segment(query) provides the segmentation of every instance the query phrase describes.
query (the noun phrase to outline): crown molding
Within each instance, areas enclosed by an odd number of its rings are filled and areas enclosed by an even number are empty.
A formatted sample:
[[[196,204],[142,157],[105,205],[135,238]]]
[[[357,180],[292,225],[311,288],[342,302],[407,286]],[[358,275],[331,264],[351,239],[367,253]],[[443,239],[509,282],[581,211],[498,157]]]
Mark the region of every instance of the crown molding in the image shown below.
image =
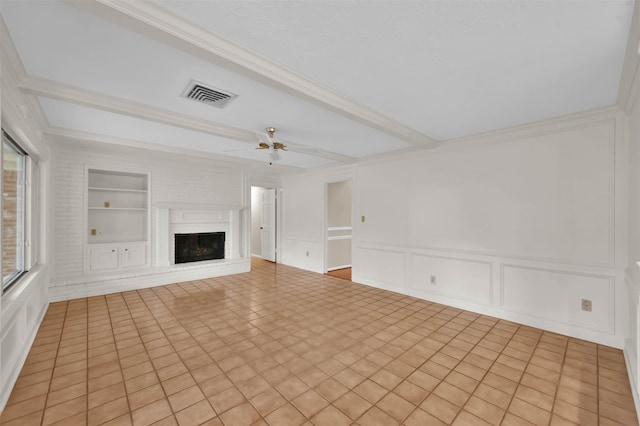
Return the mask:
[[[640,89],[640,19],[640,7],[637,0],[634,3],[634,8],[624,61],[619,87],[617,99],[617,105],[628,114],[630,113],[636,98]]]
[[[444,149],[460,145],[465,146],[478,143],[499,142],[508,140],[529,138],[560,131],[569,130],[577,127],[594,124],[599,122],[618,118],[624,116],[624,111],[616,105],[609,105],[611,106],[602,107],[558,116],[523,124],[512,126],[448,140],[441,143],[441,148]]]
[[[101,0],[90,1],[84,0],[63,0],[63,2],[87,13],[97,16],[193,55],[222,66],[288,93],[392,136],[414,145],[426,148],[436,147],[437,141],[412,128],[361,104],[350,98],[266,57],[260,55],[187,20],[153,2],[143,1]]]
[[[623,118],[626,114],[616,105],[568,114],[528,123],[443,141],[434,149],[428,149],[408,148],[381,155],[372,156],[358,160],[359,165],[377,164],[392,161],[397,161],[412,158],[418,155],[431,155],[474,147],[508,142],[542,136],[554,133],[572,130],[577,128],[595,126],[605,122]]]

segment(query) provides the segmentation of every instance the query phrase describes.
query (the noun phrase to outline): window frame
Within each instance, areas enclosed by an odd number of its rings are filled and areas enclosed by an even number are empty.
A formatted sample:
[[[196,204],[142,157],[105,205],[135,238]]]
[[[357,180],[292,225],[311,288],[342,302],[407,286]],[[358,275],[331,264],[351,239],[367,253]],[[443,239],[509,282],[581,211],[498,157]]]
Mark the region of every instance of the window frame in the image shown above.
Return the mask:
[[[4,167],[4,143],[7,142],[14,151],[23,157],[23,171],[21,181],[22,185],[21,196],[21,207],[20,211],[21,221],[21,229],[17,234],[21,239],[21,246],[22,266],[11,277],[5,284],[3,273],[3,281],[0,292],[3,295],[27,273],[32,266],[30,261],[31,257],[29,250],[29,241],[31,222],[30,220],[31,216],[30,210],[32,203],[29,185],[32,168],[29,154],[25,149],[20,146],[10,134],[2,128],[1,133],[3,145],[3,149],[0,157]],[[4,173],[0,179],[0,187],[4,194]],[[0,235],[1,237],[4,226],[0,226]],[[5,205],[2,205],[3,210]]]

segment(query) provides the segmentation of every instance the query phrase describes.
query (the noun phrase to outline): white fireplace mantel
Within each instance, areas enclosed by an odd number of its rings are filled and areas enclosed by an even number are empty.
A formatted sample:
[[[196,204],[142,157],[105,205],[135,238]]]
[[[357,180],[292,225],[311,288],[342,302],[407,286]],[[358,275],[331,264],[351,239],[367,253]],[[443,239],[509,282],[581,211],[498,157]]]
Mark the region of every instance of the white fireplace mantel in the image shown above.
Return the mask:
[[[155,209],[168,209],[191,210],[203,211],[220,210],[224,210],[231,211],[229,210],[239,211],[249,207],[244,205],[228,204],[195,203],[169,202],[159,202],[154,204]]]
[[[225,247],[225,260],[240,258],[240,212],[244,207],[240,205],[230,205],[187,203],[157,203],[156,208],[156,265],[177,267],[174,257],[174,234],[179,233],[204,232],[225,232],[226,236]]]

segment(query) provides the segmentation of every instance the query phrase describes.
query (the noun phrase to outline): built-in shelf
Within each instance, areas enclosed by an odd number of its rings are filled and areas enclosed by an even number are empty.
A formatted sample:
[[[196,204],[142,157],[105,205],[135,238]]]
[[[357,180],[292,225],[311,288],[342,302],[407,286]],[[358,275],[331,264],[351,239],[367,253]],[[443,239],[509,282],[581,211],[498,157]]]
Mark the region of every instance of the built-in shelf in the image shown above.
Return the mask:
[[[121,210],[130,211],[147,211],[147,208],[135,208],[119,207],[121,208],[116,207],[112,208],[113,207],[88,207],[89,210],[102,210],[109,211],[107,210],[118,211],[123,211]]]
[[[124,268],[148,266],[149,202],[149,174],[87,168],[87,239],[87,255],[85,259],[85,271],[90,272],[116,271]]]
[[[132,189],[114,188],[94,187],[87,188],[91,191],[100,191],[121,192],[131,192],[146,193],[149,192],[145,189]]]
[[[145,244],[148,242],[144,241],[140,241],[135,239],[127,240],[117,239],[119,240],[108,239],[104,238],[106,239],[101,239],[95,240],[88,244],[88,247],[96,246],[101,245],[107,244],[134,243],[138,243]]]

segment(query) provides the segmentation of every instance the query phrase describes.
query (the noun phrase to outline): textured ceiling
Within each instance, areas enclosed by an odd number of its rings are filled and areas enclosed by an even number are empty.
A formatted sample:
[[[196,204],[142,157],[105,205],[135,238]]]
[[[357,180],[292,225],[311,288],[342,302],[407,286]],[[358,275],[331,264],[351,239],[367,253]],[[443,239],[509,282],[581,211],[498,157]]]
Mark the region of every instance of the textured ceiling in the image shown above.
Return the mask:
[[[615,103],[633,7],[632,1],[314,1],[288,2],[158,0],[162,4],[204,26],[303,73],[432,137],[442,140],[523,123]]]
[[[356,109],[360,104],[423,135],[443,140],[615,104],[634,1],[262,1],[195,1],[157,0],[153,4],[191,22],[192,29],[204,28],[272,61],[350,99]],[[99,105],[101,95],[236,129],[249,135],[268,126],[279,127],[278,137],[292,146],[309,149],[307,154],[287,152],[278,163],[307,169],[334,163],[313,154],[317,150],[338,155],[344,162],[389,153],[416,145],[398,134],[336,110],[310,96],[302,96],[269,79],[257,78],[253,71],[195,55],[143,30],[144,24],[115,19],[111,13],[88,11],[75,2],[2,0],[0,10],[28,75],[51,82],[51,93],[38,98],[51,127],[142,142],[148,146],[171,147],[262,161],[266,153],[253,150],[258,138],[242,140],[166,122]],[[179,97],[191,78],[240,95],[226,109],[216,109]],[[72,86],[91,94],[94,103],[55,98],[56,84]]]

